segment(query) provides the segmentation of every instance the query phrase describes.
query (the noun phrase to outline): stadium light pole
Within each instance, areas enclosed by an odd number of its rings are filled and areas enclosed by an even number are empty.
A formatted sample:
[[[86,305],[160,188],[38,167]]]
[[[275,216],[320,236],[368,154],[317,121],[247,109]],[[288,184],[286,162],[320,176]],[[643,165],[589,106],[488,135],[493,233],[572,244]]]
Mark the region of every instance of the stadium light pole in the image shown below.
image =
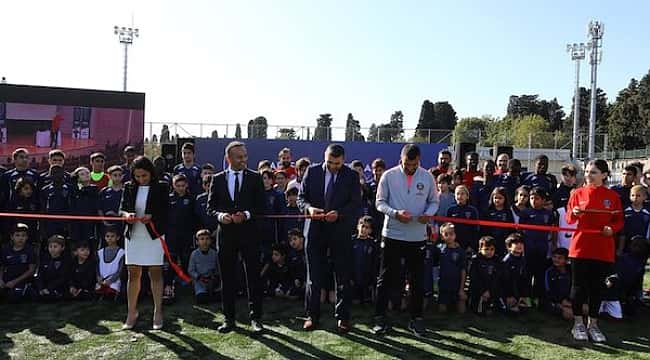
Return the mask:
[[[139,28],[123,27],[114,26],[114,34],[118,36],[120,43],[124,45],[124,57],[123,80],[123,91],[127,91],[127,81],[128,59],[128,47],[132,44],[135,37],[139,37]]]
[[[585,59],[586,47],[584,43],[574,43],[572,44],[567,44],[567,52],[571,54],[571,58],[576,64],[575,82],[574,105],[573,134],[572,153],[572,158],[575,162],[578,156],[578,146],[580,110],[580,61]]]
[[[591,101],[590,106],[589,129],[588,159],[593,159],[595,151],[595,138],[596,116],[597,83],[597,66],[600,62],[602,57],[602,39],[604,31],[604,24],[601,22],[591,20],[588,25],[588,31],[591,69]]]

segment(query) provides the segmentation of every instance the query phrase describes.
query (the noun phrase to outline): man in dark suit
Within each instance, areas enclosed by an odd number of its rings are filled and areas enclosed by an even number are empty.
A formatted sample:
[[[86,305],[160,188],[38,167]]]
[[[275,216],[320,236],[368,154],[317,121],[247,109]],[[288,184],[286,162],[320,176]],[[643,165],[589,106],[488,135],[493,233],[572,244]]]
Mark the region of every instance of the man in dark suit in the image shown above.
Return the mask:
[[[320,295],[326,270],[326,256],[328,247],[334,266],[336,296],[335,315],[338,331],[344,333],[350,331],[350,290],[352,247],[351,235],[361,206],[361,191],[358,173],[344,165],[344,149],[341,145],[331,144],[326,149],[324,162],[310,166],[303,178],[298,203],[301,210],[315,217],[309,223],[306,244],[307,264],[308,272],[306,288],[305,303],[307,319],[302,328],[309,331],[314,329],[318,324],[320,316]]]
[[[247,156],[247,150],[243,143],[234,141],[228,144],[225,150],[229,168],[213,176],[209,190],[207,207],[209,215],[216,217],[218,221],[217,248],[222,284],[222,302],[225,321],[217,330],[222,333],[227,333],[235,329],[235,294],[238,287],[237,280],[237,255],[240,251],[246,268],[245,272],[247,280],[251,326],[254,332],[258,333],[264,330],[261,320],[262,310],[262,284],[260,278],[260,251],[259,238],[256,233],[255,216],[261,213],[263,209],[264,189],[261,176],[255,172],[246,168]]]

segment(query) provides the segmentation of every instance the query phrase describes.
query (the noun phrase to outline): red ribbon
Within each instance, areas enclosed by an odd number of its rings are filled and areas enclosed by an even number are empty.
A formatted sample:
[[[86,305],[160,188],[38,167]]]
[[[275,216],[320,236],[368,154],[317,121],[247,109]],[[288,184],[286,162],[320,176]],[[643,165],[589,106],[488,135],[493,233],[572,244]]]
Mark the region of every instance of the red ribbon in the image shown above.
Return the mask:
[[[557,232],[561,231],[572,232],[578,232],[598,234],[601,233],[601,230],[593,229],[580,229],[555,226],[510,223],[494,221],[478,220],[454,217],[430,216],[430,219],[442,222],[460,223],[465,224],[493,227],[510,228],[518,230],[529,230],[546,231]]]

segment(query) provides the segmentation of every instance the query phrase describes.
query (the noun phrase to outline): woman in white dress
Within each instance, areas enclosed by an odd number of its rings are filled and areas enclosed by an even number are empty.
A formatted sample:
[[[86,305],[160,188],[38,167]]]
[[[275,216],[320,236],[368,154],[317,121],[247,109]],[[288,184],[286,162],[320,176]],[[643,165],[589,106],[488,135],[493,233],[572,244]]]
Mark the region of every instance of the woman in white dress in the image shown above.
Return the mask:
[[[125,230],[125,263],[128,269],[128,284],[127,288],[128,308],[127,318],[123,326],[124,330],[133,329],[138,317],[137,302],[140,291],[142,269],[143,265],[148,268],[154,304],[153,329],[158,331],[163,326],[162,303],[163,282],[162,277],[162,269],[164,253],[159,235],[164,238],[168,216],[169,203],[168,198],[168,185],[157,179],[153,164],[147,157],[141,156],[134,160],[131,166],[131,180],[125,184],[121,204],[121,215],[127,217],[127,226]],[[154,224],[157,234],[153,229]]]

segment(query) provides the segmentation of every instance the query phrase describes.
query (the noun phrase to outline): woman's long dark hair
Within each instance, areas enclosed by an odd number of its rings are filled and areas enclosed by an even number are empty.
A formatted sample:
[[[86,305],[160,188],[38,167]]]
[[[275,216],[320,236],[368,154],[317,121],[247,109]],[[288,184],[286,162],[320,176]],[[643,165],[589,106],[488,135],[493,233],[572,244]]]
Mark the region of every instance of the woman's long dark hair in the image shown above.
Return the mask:
[[[150,185],[158,182],[158,176],[156,173],[154,165],[152,161],[148,158],[144,156],[139,156],[134,159],[131,165],[131,180],[135,185],[139,185],[135,178],[135,170],[140,169],[144,170],[150,173],[151,177]]]

